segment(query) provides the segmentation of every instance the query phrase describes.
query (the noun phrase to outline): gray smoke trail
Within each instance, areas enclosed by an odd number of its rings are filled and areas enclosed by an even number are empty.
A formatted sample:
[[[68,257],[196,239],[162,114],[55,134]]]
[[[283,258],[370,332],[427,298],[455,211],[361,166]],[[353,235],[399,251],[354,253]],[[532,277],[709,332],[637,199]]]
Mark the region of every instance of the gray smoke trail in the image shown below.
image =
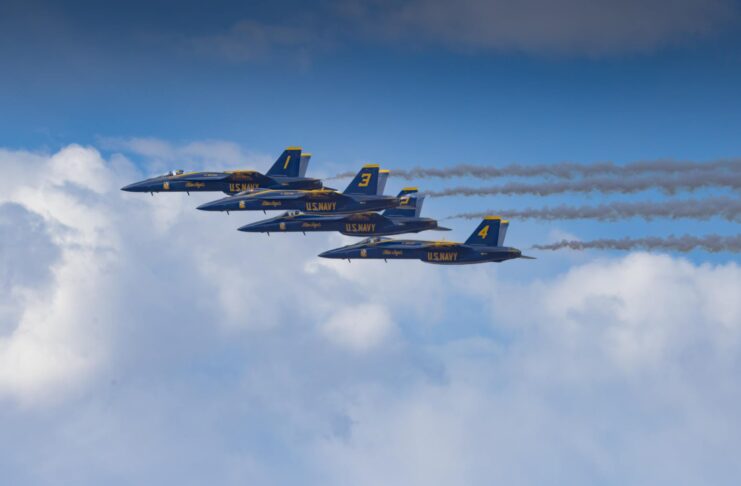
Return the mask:
[[[462,213],[446,218],[479,219],[491,214],[499,214],[508,218],[522,220],[526,219],[549,220],[592,219],[602,221],[612,221],[635,217],[651,220],[655,218],[692,219],[704,220],[716,217],[732,222],[741,222],[741,198],[719,197],[696,200],[668,200],[657,202],[615,202],[593,206],[572,206],[564,205],[535,209],[531,208]]]
[[[489,179],[505,177],[554,177],[566,179],[577,177],[591,177],[608,175],[626,177],[632,177],[649,174],[658,174],[673,175],[684,172],[741,172],[741,159],[722,159],[708,162],[679,161],[667,160],[639,161],[621,165],[610,162],[599,162],[591,164],[579,164],[571,162],[563,162],[551,164],[537,164],[533,165],[513,164],[499,167],[459,164],[445,168],[417,167],[408,170],[398,169],[390,171],[394,176],[409,180],[427,178],[437,178],[474,177],[480,179]],[[329,179],[345,178],[354,176],[355,172],[343,172]]]
[[[630,178],[608,177],[558,181],[549,181],[530,183],[511,182],[497,186],[481,187],[457,187],[436,191],[428,191],[428,195],[437,197],[535,194],[543,196],[557,193],[572,192],[632,193],[652,189],[659,189],[670,195],[682,189],[690,191],[710,187],[721,187],[737,189],[741,188],[741,173],[723,173],[696,171],[671,176]]]
[[[656,250],[666,250],[684,252],[688,252],[695,249],[702,249],[712,253],[724,251],[737,253],[741,251],[741,235],[723,236],[712,234],[699,237],[695,236],[685,235],[678,237],[672,235],[665,238],[657,237],[610,239],[601,239],[589,241],[575,241],[563,240],[557,243],[542,245],[533,245],[531,249],[546,250],[557,250],[566,248],[576,250],[599,249],[631,250],[635,249]]]

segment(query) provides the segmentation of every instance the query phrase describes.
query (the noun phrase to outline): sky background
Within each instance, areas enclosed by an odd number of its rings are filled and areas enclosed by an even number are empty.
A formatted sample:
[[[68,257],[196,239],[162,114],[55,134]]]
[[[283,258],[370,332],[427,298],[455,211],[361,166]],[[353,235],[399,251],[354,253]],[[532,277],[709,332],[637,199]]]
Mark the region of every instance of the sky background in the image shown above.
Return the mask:
[[[0,370],[0,469],[11,484],[205,484],[490,484],[494,477],[506,484],[735,484],[741,472],[737,452],[741,446],[741,271],[736,253],[536,252],[528,246],[560,240],[679,234],[738,234],[738,225],[721,220],[529,221],[512,221],[506,240],[539,260],[444,268],[415,262],[340,262],[319,260],[316,254],[352,240],[338,235],[245,235],[234,230],[261,215],[204,213],[193,208],[219,195],[140,195],[118,191],[125,184],[172,169],[267,169],[284,147],[298,144],[314,155],[307,175],[325,178],[371,161],[388,168],[444,167],[459,163],[486,165],[667,159],[709,161],[741,155],[741,5],[734,1],[498,0],[419,0],[355,2],[0,2]],[[707,189],[688,194],[577,195],[428,198],[422,215],[441,218],[460,212],[721,195],[739,196],[728,189]],[[413,183],[423,189],[500,183],[470,179],[407,181],[390,177],[387,194]],[[463,241],[478,222],[447,220],[450,240]]]

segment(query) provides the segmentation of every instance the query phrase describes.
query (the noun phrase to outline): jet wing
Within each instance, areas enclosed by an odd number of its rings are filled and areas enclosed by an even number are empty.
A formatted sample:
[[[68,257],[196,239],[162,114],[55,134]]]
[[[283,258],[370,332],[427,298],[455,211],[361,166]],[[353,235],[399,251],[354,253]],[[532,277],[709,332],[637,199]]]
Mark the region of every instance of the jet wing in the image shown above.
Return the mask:
[[[271,189],[263,190],[258,190],[245,194],[245,197],[257,199],[284,200],[296,200],[304,198],[305,194],[299,191],[292,191],[270,190]]]
[[[230,174],[217,172],[210,172],[206,173],[202,172],[196,173],[187,173],[174,177],[178,180],[191,181],[196,182],[219,181],[228,179],[230,176]]]
[[[377,223],[381,224],[389,222],[393,222],[389,218],[378,213],[372,212],[367,212],[365,213],[356,213],[348,215],[345,219],[350,222],[369,223]]]

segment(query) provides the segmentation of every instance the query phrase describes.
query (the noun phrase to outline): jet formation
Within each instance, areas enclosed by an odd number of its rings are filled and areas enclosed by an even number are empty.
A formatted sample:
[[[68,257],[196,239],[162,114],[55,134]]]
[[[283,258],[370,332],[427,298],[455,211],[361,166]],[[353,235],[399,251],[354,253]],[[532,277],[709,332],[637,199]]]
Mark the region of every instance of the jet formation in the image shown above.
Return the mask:
[[[252,170],[197,172],[174,171],[125,186],[122,191],[147,193],[176,192],[224,192],[227,196],[198,206],[198,210],[223,212],[242,211],[285,211],[282,215],[242,226],[238,230],[246,233],[331,232],[366,238],[361,242],[322,252],[319,257],[338,259],[381,259],[385,260],[414,259],[433,264],[454,265],[504,261],[519,258],[532,259],[517,249],[503,246],[509,222],[497,216],[486,216],[464,243],[436,240],[430,241],[386,238],[387,236],[426,231],[450,231],[434,219],[420,216],[424,197],[415,186],[403,188],[396,196],[383,195],[390,172],[375,164],[365,164],[343,192],[326,187],[320,179],[305,177],[311,155],[303,152],[300,147],[288,147],[265,174]]]

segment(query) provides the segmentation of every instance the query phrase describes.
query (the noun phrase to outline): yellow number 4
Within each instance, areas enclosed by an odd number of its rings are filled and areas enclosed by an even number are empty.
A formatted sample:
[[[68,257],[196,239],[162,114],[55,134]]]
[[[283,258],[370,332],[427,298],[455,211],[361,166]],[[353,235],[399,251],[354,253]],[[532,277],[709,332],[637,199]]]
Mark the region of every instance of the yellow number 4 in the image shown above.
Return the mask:
[[[358,183],[358,187],[366,187],[369,185],[372,175],[371,173],[367,172],[362,174],[361,175],[361,180],[359,184]]]
[[[485,225],[478,234],[482,239],[485,239],[487,237],[489,229],[489,225]]]

